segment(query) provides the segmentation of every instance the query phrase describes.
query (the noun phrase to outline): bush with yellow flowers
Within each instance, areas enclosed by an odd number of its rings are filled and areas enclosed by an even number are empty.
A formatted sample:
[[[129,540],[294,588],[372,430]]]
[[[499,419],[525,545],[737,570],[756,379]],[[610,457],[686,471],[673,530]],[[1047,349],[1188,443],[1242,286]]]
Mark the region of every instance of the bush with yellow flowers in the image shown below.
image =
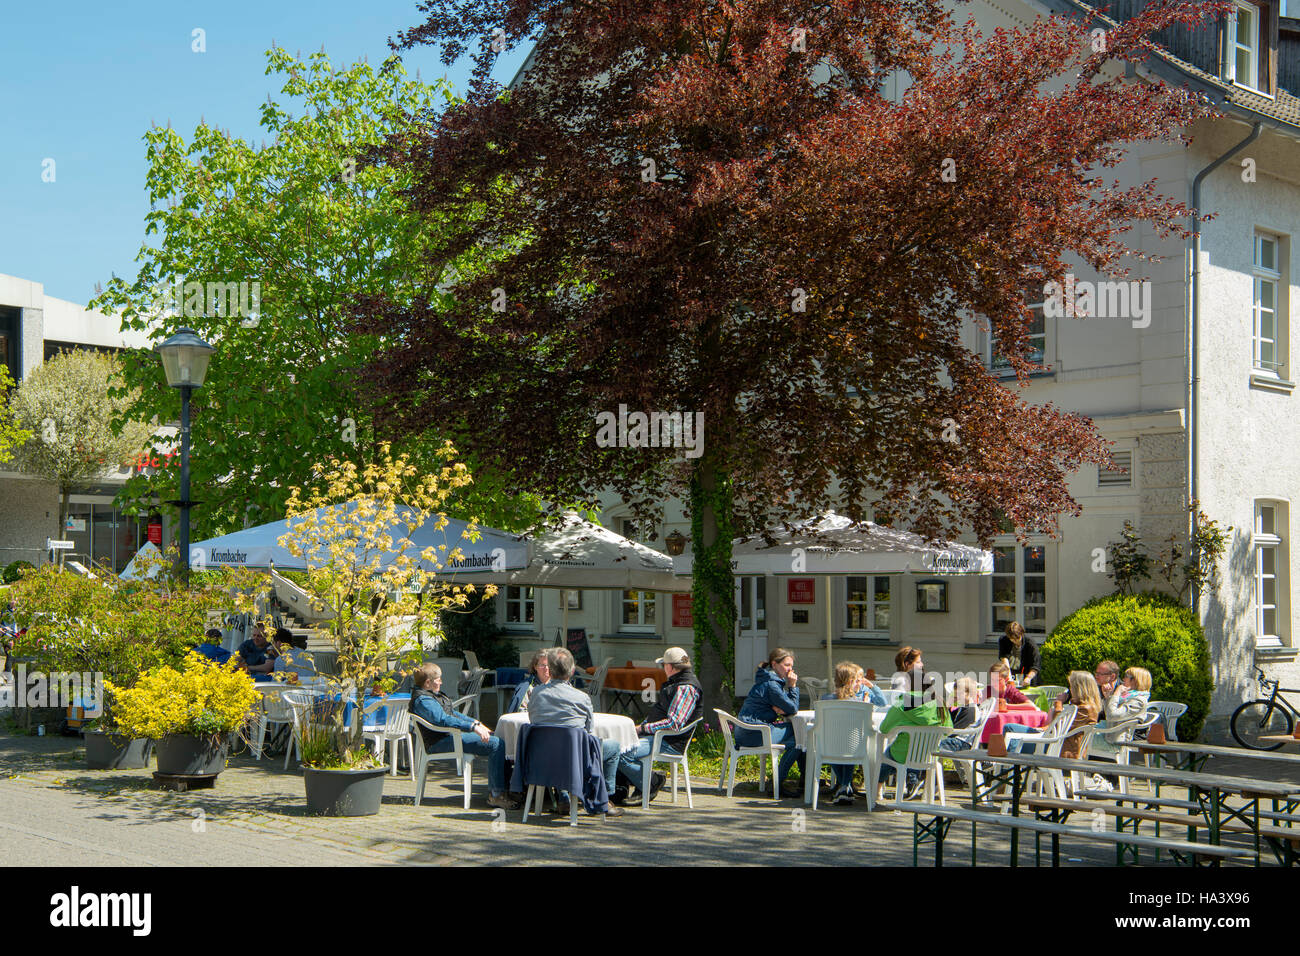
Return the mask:
[[[259,696],[251,677],[237,669],[239,661],[234,657],[224,665],[218,665],[192,651],[183,661],[179,670],[170,666],[159,667],[146,673],[130,689],[107,683],[118,732],[128,737],[158,739],[171,735],[213,736],[239,729],[253,710]]]

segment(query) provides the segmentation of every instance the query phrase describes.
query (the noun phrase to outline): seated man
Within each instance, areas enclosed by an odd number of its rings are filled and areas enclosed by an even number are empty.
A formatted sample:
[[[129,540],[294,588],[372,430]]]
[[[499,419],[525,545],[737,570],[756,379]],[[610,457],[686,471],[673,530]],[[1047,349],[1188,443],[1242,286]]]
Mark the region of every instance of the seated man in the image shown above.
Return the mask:
[[[205,641],[195,646],[195,651],[219,665],[224,665],[233,654],[220,646],[223,636],[222,631],[216,628],[211,628],[205,632]]]
[[[265,631],[265,625],[259,621],[255,626],[253,636],[240,645],[238,653],[248,671],[254,675],[268,675],[274,670],[274,659],[277,655],[277,651],[269,645]]]
[[[454,744],[450,734],[460,732],[464,753],[476,756],[486,756],[488,761],[489,792],[488,805],[508,810],[519,809],[520,803],[507,796],[505,784],[505,752],[503,740],[492,736],[485,725],[456,711],[450,698],[441,692],[442,672],[437,664],[426,662],[415,670],[409,712],[440,728],[448,728],[447,732],[436,732],[417,724],[429,753],[447,753],[453,750]]]
[[[528,706],[529,723],[536,726],[571,727],[584,729],[590,734],[595,723],[590,697],[568,683],[574,671],[574,658],[568,648],[552,648],[547,651],[550,681],[533,689]],[[601,739],[602,766],[608,792],[613,795],[619,756],[619,747],[617,741]],[[607,805],[604,811],[606,818],[616,818],[625,813],[620,807]],[[575,799],[581,796],[576,794],[570,798]]]
[[[671,647],[655,662],[663,666],[666,679],[647,718],[638,728],[640,738],[636,748],[623,754],[619,762],[619,774],[638,796],[642,782],[642,760],[651,754],[655,732],[664,729],[681,729],[698,719],[701,715],[702,689],[687,653],[681,647]],[[680,754],[689,739],[687,734],[672,735],[665,734],[662,744],[662,752]],[[652,801],[665,781],[665,774],[656,771],[652,773],[649,797]],[[621,785],[612,800],[617,803],[627,800],[629,789]]]

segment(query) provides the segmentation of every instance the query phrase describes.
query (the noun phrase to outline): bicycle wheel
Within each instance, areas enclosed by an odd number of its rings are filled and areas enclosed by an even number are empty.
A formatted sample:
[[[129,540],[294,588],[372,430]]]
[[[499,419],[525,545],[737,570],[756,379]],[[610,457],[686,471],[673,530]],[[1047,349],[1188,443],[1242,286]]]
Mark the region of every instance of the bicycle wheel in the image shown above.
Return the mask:
[[[1231,716],[1231,734],[1241,746],[1251,749],[1270,751],[1278,749],[1283,745],[1279,743],[1268,745],[1262,744],[1258,738],[1265,735],[1288,735],[1292,733],[1293,721],[1291,714],[1281,706],[1269,700],[1258,699],[1241,705]]]

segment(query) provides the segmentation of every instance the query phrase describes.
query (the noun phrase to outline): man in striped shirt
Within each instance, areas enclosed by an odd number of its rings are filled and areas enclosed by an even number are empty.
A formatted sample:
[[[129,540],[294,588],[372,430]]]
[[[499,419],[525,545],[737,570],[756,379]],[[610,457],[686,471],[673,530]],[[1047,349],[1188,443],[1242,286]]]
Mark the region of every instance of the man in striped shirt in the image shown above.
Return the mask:
[[[642,759],[651,754],[655,732],[662,730],[676,730],[685,728],[700,717],[702,701],[701,685],[693,670],[688,654],[681,647],[670,647],[656,663],[663,665],[666,679],[646,720],[637,728],[640,738],[636,748],[621,754],[618,773],[628,786],[620,785],[611,799],[616,804],[626,801],[629,787],[638,795],[642,780]],[[664,734],[662,752],[680,754],[690,739],[690,733]],[[652,775],[650,794],[652,800],[664,783],[665,775],[655,771]]]

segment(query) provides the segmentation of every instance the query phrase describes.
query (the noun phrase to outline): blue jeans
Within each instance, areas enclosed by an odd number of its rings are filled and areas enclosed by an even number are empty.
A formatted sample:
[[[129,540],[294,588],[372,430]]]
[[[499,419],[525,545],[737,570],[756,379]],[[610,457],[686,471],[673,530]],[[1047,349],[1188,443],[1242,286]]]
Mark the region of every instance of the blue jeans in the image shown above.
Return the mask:
[[[882,764],[880,775],[880,781],[882,785],[892,785],[896,775],[896,770],[892,765]],[[906,790],[910,790],[915,787],[922,778],[922,771],[915,769],[908,769],[906,779]]]
[[[464,754],[479,757],[487,756],[489,787],[491,796],[499,796],[505,792],[505,755],[504,742],[498,737],[490,736],[486,742],[480,739],[478,735],[470,732],[462,732],[461,737]],[[428,750],[429,753],[448,753],[453,751],[455,745],[449,734]]]
[[[805,770],[805,752],[795,747],[795,736],[792,724],[786,723],[771,725],[771,738],[773,743],[785,744],[785,748],[778,765],[778,786],[785,781],[792,765],[797,764],[802,775]],[[740,747],[758,747],[762,745],[762,736],[759,731],[735,727],[734,734],[735,743]]]
[[[832,770],[836,789],[842,789],[851,786],[854,769],[859,767],[859,764],[830,764]],[[869,780],[864,782],[869,784]]]
[[[940,741],[936,749],[939,752],[953,752],[971,749],[970,737],[947,737]]]
[[[1038,743],[1031,743],[1020,740],[1012,740],[1007,743],[1007,753],[1018,753],[1033,754],[1037,752]],[[1026,725],[1008,724],[1003,727],[1003,734],[1034,732],[1035,728],[1031,728]]]
[[[638,741],[637,746],[619,757],[617,770],[619,775],[632,787],[640,788],[642,783],[642,759],[650,755],[653,748],[653,736],[641,736]],[[677,750],[666,742],[662,745],[661,753],[678,754]]]

